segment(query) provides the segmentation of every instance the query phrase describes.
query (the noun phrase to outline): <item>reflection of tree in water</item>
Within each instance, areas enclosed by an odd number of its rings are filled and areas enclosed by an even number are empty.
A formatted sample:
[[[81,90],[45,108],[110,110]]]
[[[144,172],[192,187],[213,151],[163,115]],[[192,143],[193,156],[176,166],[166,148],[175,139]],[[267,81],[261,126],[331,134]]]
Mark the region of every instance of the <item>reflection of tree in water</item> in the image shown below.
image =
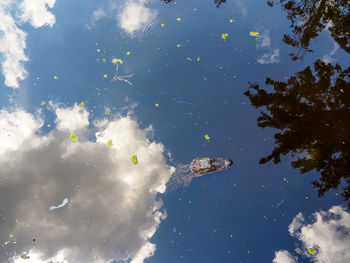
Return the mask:
[[[291,28],[293,28],[293,36],[288,35],[284,35],[283,41],[289,45],[299,48],[298,54],[290,53],[293,60],[301,59],[305,54],[312,51],[309,47],[310,40],[318,36],[318,33],[327,27],[335,41],[347,52],[350,53],[350,31],[349,27],[350,23],[350,14],[349,10],[350,6],[350,1],[346,0],[335,0],[331,1],[327,0],[306,0],[302,1],[288,0],[278,0],[282,6],[287,12],[287,17],[291,22]],[[272,7],[274,3],[273,0],[266,3]]]
[[[258,126],[275,128],[281,131],[274,136],[278,145],[270,155],[260,160],[261,165],[271,160],[275,163],[280,163],[280,154],[285,155],[291,152],[293,157],[295,153],[300,154],[297,160],[292,161],[292,167],[300,169],[302,174],[315,169],[321,173],[320,181],[312,182],[322,197],[330,188],[337,188],[343,177],[348,184],[343,190],[342,195],[346,201],[350,199],[350,88],[349,80],[350,67],[344,70],[338,64],[334,66],[318,60],[314,64],[314,73],[309,67],[291,77],[285,82],[277,81],[267,78],[265,84],[274,86],[274,93],[269,93],[259,88],[258,84],[249,83],[251,89],[258,93],[254,95],[249,91],[245,92],[254,107],[266,107],[266,112],[261,111],[261,115],[258,119]],[[311,39],[316,37],[326,26],[334,39],[343,50],[350,54],[350,15],[349,11],[350,1],[346,0],[305,0],[301,1],[291,0],[279,0],[279,4],[287,11],[287,18],[291,21],[292,35],[284,35],[283,42],[299,49],[297,54],[290,54],[293,60],[302,59],[304,55],[312,51],[309,47]],[[269,6],[273,6],[274,0],[267,2]]]
[[[249,90],[243,94],[247,95],[255,108],[266,107],[266,112],[261,111],[261,115],[258,119],[258,126],[263,128],[269,127],[278,129],[282,131],[274,135],[277,146],[270,155],[260,160],[261,165],[273,159],[273,163],[279,163],[281,154],[285,155],[289,153],[307,153],[307,155],[292,162],[292,167],[299,168],[302,174],[315,169],[321,173],[321,182],[317,181],[312,182],[318,190],[319,196],[323,196],[325,192],[332,188],[337,188],[343,177],[349,184],[343,190],[342,196],[346,200],[350,199],[350,67],[343,71],[340,65],[333,66],[318,60],[314,63],[315,76],[309,67],[291,77],[285,82],[273,80],[267,77],[265,84],[274,86],[274,92],[270,93],[260,88],[258,84],[249,83],[250,89],[258,92],[254,96]]]
[[[216,7],[219,7],[221,4],[226,2],[226,0],[214,0],[214,1],[216,5]],[[166,3],[169,3],[173,1],[174,0],[160,0]]]

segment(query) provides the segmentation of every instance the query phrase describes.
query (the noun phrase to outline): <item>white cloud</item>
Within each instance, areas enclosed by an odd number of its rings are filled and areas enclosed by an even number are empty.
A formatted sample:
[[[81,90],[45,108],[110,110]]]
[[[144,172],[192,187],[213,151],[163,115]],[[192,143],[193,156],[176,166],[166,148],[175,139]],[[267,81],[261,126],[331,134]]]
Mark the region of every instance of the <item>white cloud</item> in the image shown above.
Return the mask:
[[[1,63],[2,63],[2,72],[5,77],[5,85],[14,88],[18,88],[18,81],[26,79],[27,73],[25,69],[24,70],[23,62],[28,60],[27,56],[24,54],[24,50],[26,47],[26,33],[17,27],[14,20],[1,5],[0,7],[0,51],[3,56]]]
[[[325,28],[325,30],[329,31],[329,28],[334,26],[334,24],[331,20],[327,22]]]
[[[243,17],[246,17],[248,13],[248,11],[245,5],[242,1],[239,0],[237,1],[236,2],[240,10]]]
[[[67,107],[68,108],[61,108],[57,105],[50,102],[50,107],[54,109],[55,111],[56,117],[57,115],[55,122],[57,124],[57,128],[63,131],[67,131],[74,132],[78,130],[86,128],[89,124],[88,116],[88,112],[76,104],[71,108]]]
[[[104,12],[103,8],[98,8],[98,9],[94,11],[90,19],[90,23],[85,25],[87,29],[88,28],[90,31],[92,28],[92,27],[96,26],[96,22],[106,17],[107,17],[107,15],[105,11]]]
[[[268,52],[266,52],[261,56],[257,59],[257,62],[261,64],[266,64],[279,63],[280,59],[279,48],[272,49],[271,44],[271,39],[269,35],[269,30],[265,29],[261,26],[257,26],[259,27],[255,30],[261,33],[256,39],[257,44],[256,45],[256,49],[264,49]]]
[[[102,8],[98,8],[100,9],[94,11],[92,17],[94,20],[95,21],[97,21],[101,19],[106,15]]]
[[[291,235],[294,235],[297,230],[301,227],[304,221],[304,218],[301,212],[299,212],[293,219],[292,223],[289,226],[288,230]]]
[[[51,27],[55,24],[55,17],[52,13],[48,12],[46,5],[50,8],[53,8],[55,4],[56,0],[24,0],[20,6],[20,8],[22,11],[21,18],[24,22],[28,22],[29,21],[32,26],[36,28],[48,25]]]
[[[132,35],[137,31],[141,30],[146,25],[152,22],[156,18],[158,13],[156,10],[152,10],[144,5],[144,1],[131,1],[127,2],[123,8],[119,12],[117,16],[118,24],[120,28],[130,35]]]
[[[14,88],[19,88],[19,81],[23,80],[27,77],[27,73],[22,63],[28,60],[28,59],[24,52],[26,45],[26,33],[17,27],[17,23],[25,22],[29,21],[33,27],[37,28],[46,25],[52,26],[55,22],[55,18],[53,14],[47,11],[46,5],[51,8],[55,5],[55,0],[25,0],[21,3],[15,0],[1,0],[0,7],[0,52],[3,56],[1,63],[2,65],[2,72],[5,77],[5,85]],[[21,21],[16,21],[9,12],[15,10],[21,13]]]
[[[266,53],[261,56],[257,61],[258,63],[263,64],[279,63],[280,61],[279,50],[278,48],[273,50],[273,53]]]
[[[269,36],[269,30],[264,30],[264,33],[260,35],[261,36],[257,38],[257,49],[267,47],[269,47],[271,43],[271,38]]]
[[[0,116],[0,143],[7,142],[7,147],[1,147],[0,164],[0,195],[1,211],[0,236],[5,237],[12,233],[17,241],[16,247],[9,245],[1,247],[0,262],[8,262],[8,258],[18,253],[14,263],[45,263],[49,261],[70,263],[77,262],[91,262],[105,263],[114,260],[129,260],[133,263],[142,263],[144,259],[153,255],[157,247],[148,240],[153,236],[162,220],[166,219],[166,212],[162,210],[162,200],[155,196],[166,191],[165,185],[176,168],[167,165],[164,156],[164,146],[160,143],[150,141],[147,134],[153,131],[152,127],[142,130],[131,116],[119,117],[107,122],[102,120],[99,126],[94,128],[97,141],[87,139],[92,130],[86,124],[87,112],[75,105],[71,108],[53,107],[57,115],[56,127],[46,135],[42,135],[40,131],[42,124],[40,118],[22,110],[11,112],[2,109]],[[73,142],[69,137],[70,133],[65,125],[70,121],[81,123],[71,128],[77,128],[78,142]],[[65,197],[70,201],[63,207],[50,211],[48,207],[61,203]],[[18,255],[27,252],[31,259],[22,260]],[[134,154],[138,159],[138,164],[133,164],[130,158]],[[8,132],[13,136],[15,140],[8,140]],[[107,140],[112,140],[112,148],[107,144]],[[33,245],[32,238],[37,239]],[[27,143],[34,140],[35,144]]]
[[[323,62],[328,63],[334,62],[335,60],[335,59],[331,57],[336,53],[339,48],[339,46],[336,41],[333,41],[333,48],[329,54],[324,55],[321,59]]]
[[[35,132],[37,130],[43,125],[41,118],[35,118],[30,114],[22,110],[18,110],[14,112],[10,113],[5,110],[1,110],[0,113],[0,160],[2,161],[11,159],[11,156],[6,156],[5,154],[10,152],[19,150],[20,148],[25,147],[24,142],[28,143],[32,139]]]
[[[143,29],[147,24],[151,24],[157,18],[158,12],[157,10],[149,8],[148,6],[145,6],[145,1],[141,0],[129,0],[122,4],[118,4],[116,0],[112,0],[107,8],[99,8],[92,13],[90,25],[86,25],[89,30],[95,25],[97,21],[105,17],[115,19],[119,28],[123,31],[127,33],[130,37],[134,37],[135,33]]]
[[[297,259],[292,256],[288,251],[284,250],[279,250],[281,251],[275,252],[275,257],[272,262],[275,263],[297,263]]]
[[[346,263],[350,262],[350,213],[340,206],[333,206],[327,211],[321,211],[313,213],[313,220],[311,224],[306,224],[302,213],[299,213],[293,220],[289,227],[289,231],[290,235],[297,238],[302,243],[302,247],[296,249],[297,252],[309,258],[314,262],[319,263]],[[306,249],[312,248],[316,250],[316,254],[310,254]]]

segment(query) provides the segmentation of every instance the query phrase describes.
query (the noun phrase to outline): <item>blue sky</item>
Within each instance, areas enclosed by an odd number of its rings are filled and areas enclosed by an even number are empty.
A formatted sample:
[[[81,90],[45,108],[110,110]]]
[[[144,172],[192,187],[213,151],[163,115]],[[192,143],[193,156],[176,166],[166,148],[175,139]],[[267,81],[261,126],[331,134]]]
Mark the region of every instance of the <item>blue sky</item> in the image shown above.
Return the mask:
[[[273,130],[258,128],[256,122],[259,112],[253,108],[243,93],[248,89],[248,81],[263,83],[266,77],[282,79],[311,65],[317,58],[346,65],[348,55],[337,46],[326,30],[310,43],[315,52],[295,63],[287,55],[294,50],[282,43],[283,34],[290,32],[289,22],[279,6],[271,8],[263,1],[229,1],[216,8],[213,1],[173,1],[168,4],[153,0],[148,3],[140,0],[124,1],[5,0],[0,2],[0,60],[2,71],[0,78],[0,213],[1,262],[27,263],[60,262],[66,263],[127,261],[133,263],[151,262],[188,263],[239,262],[243,263],[268,262],[280,263],[323,262],[345,263],[350,261],[350,215],[338,191],[330,191],[320,199],[310,183],[319,177],[315,172],[302,175],[290,166],[291,156],[285,157],[280,164],[259,165],[258,159],[269,154],[274,147]],[[166,185],[178,164],[188,164],[195,158],[204,156],[230,158],[234,163],[230,169],[194,179],[189,187],[170,190]],[[118,76],[134,75],[128,79],[130,83],[120,80],[112,81],[118,63]],[[129,159],[135,155],[139,158],[136,165]],[[316,249],[315,255],[308,252],[309,248]],[[249,32],[260,32],[256,38]]]

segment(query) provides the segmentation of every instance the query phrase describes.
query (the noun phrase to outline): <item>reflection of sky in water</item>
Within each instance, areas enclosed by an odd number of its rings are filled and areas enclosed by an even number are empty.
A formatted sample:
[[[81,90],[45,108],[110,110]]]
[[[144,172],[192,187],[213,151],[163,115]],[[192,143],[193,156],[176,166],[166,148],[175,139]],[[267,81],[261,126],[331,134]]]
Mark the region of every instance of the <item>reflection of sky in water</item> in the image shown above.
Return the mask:
[[[337,205],[344,205],[337,191],[331,191],[320,199],[310,183],[319,176],[314,172],[303,175],[290,167],[291,156],[286,156],[278,166],[271,163],[260,166],[258,160],[273,150],[273,131],[255,126],[258,113],[243,94],[248,88],[248,81],[263,83],[266,76],[282,80],[312,64],[317,58],[346,65],[348,56],[332,39],[328,32],[323,32],[310,45],[315,50],[301,61],[293,62],[287,55],[294,50],[282,42],[283,35],[290,32],[290,24],[280,6],[270,7],[263,1],[231,1],[216,8],[214,2],[177,2],[111,1],[72,1],[26,1],[20,6],[14,1],[0,2],[0,48],[3,73],[0,77],[0,102],[3,109],[0,113],[0,238],[3,243],[10,240],[9,235],[13,233],[17,243],[1,247],[0,262],[6,262],[10,256],[16,256],[15,262],[41,263],[45,259],[72,262],[105,262],[109,260],[129,260],[133,262],[185,262],[193,260],[204,262],[327,262],[344,263],[350,261],[349,238],[344,231],[344,240],[339,239],[340,231],[349,227],[349,214]],[[177,163],[186,164],[198,156],[223,157],[233,159],[234,165],[228,170],[194,179],[188,188],[165,193],[165,184]],[[118,76],[135,75],[130,78],[131,85],[124,81],[111,81],[116,72],[112,58],[122,59],[124,63],[119,65]],[[22,16],[23,25],[8,13],[11,4]],[[73,132],[77,137],[76,143],[68,136]],[[316,248],[316,254],[309,254],[307,248]],[[28,253],[29,259],[20,258],[21,253]],[[251,31],[261,33],[256,37],[249,36]],[[130,158],[137,155],[137,166]],[[229,34],[225,40],[220,36],[224,33]],[[209,141],[204,138],[207,133],[210,137]],[[37,259],[40,252],[45,257]],[[59,209],[48,211],[51,206]],[[59,203],[67,198],[68,203]]]

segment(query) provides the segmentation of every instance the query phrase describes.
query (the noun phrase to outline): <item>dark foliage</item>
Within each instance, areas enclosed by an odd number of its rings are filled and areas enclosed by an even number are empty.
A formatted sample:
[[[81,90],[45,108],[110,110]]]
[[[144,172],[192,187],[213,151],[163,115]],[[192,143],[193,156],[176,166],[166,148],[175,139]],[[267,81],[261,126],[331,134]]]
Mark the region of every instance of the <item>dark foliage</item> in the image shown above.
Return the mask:
[[[308,67],[290,77],[286,82],[273,80],[267,77],[265,84],[273,86],[275,92],[269,93],[254,83],[249,83],[250,87],[244,94],[248,97],[255,108],[267,107],[265,111],[260,111],[261,115],[258,119],[258,126],[263,128],[270,127],[281,131],[274,135],[277,146],[270,155],[261,159],[260,164],[266,163],[271,160],[276,164],[281,161],[280,156],[290,153],[297,153],[299,157],[291,163],[294,168],[299,168],[301,173],[305,173],[315,169],[321,173],[320,181],[314,181],[313,184],[321,197],[331,188],[337,189],[343,177],[348,184],[343,190],[342,196],[346,200],[350,199],[350,80],[350,67],[343,71],[339,63],[334,66],[318,60],[314,64],[314,72]],[[252,94],[250,90],[254,90],[256,94]]]
[[[305,0],[301,1],[291,0],[279,0],[279,4],[281,4],[282,8],[287,11],[287,17],[291,22],[290,28],[292,28],[293,36],[289,35],[284,35],[283,40],[285,43],[299,49],[297,53],[291,53],[290,55],[293,60],[302,59],[306,53],[313,52],[309,47],[311,39],[317,37],[322,30],[327,27],[335,41],[339,44],[339,46],[347,52],[350,53],[350,5],[350,1],[346,0],[336,0],[332,1],[326,0]],[[274,0],[266,2],[271,8],[274,4]]]

